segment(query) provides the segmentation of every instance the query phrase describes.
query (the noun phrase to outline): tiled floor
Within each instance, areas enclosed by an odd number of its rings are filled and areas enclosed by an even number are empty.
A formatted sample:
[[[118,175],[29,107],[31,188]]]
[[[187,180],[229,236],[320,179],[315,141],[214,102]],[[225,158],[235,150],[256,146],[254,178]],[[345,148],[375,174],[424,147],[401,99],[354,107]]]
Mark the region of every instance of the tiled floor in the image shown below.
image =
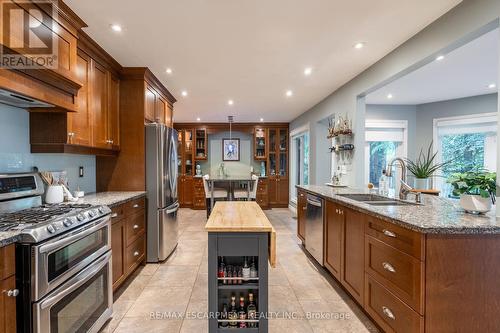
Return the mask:
[[[208,331],[207,319],[183,318],[184,314],[205,313],[207,309],[207,235],[203,228],[206,221],[204,211],[181,209],[179,213],[180,237],[178,248],[172,256],[164,264],[149,264],[138,270],[125,286],[120,289],[115,299],[113,319],[104,327],[103,332],[127,333],[132,332],[203,333]],[[295,314],[295,319],[272,319],[269,323],[269,333],[378,332],[375,327],[330,276],[312,264],[299,246],[295,235],[296,223],[288,209],[274,209],[265,212],[277,231],[277,268],[270,269],[269,312],[280,313],[290,312]],[[178,318],[166,318],[164,313],[179,313]],[[156,311],[160,314],[152,317]],[[320,314],[327,317],[319,318]]]

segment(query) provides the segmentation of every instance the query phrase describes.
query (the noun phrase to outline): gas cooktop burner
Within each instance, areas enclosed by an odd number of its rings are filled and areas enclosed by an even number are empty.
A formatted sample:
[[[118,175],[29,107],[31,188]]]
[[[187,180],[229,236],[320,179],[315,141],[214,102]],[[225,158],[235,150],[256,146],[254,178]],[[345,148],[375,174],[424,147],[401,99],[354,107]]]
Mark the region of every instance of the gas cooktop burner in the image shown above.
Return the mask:
[[[0,215],[0,231],[2,228],[6,228],[5,224],[11,224],[31,223],[29,224],[44,222],[52,219],[57,216],[62,215],[69,213],[74,210],[79,209],[84,209],[92,206],[89,204],[83,204],[72,203],[68,204],[48,204],[19,211]]]

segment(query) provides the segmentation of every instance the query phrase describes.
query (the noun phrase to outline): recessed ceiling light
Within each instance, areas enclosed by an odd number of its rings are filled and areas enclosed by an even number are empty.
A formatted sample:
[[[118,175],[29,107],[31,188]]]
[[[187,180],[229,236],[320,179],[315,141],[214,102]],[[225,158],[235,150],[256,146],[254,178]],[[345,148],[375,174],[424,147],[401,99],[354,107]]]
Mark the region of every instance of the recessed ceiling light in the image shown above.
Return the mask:
[[[227,104],[229,105],[233,105],[234,103],[234,101],[232,100],[228,100]]]
[[[286,96],[289,97],[293,96],[293,91],[291,90],[287,90],[286,92]]]
[[[185,97],[188,95],[188,92],[185,90],[181,92],[182,96]]]
[[[440,55],[436,57],[436,61],[441,61],[446,57],[444,55]]]
[[[393,95],[392,94],[388,94],[387,97],[388,99],[392,99],[393,97]]]
[[[496,84],[494,83],[492,83],[488,85],[488,88],[492,89],[496,88]]]
[[[172,74],[172,69],[171,68],[167,68],[166,71],[167,74]]]
[[[113,24],[110,26],[112,30],[116,32],[120,32],[122,31],[122,27],[120,25],[116,24]]]
[[[196,120],[197,120],[198,122],[202,120],[198,117]]]
[[[263,122],[265,120],[262,118],[260,118],[260,122]]]
[[[365,45],[365,43],[363,42],[356,42],[358,43],[354,44],[354,48],[357,49],[362,49]]]
[[[312,68],[310,67],[308,67],[304,69],[304,75],[308,76],[311,75],[312,71]]]

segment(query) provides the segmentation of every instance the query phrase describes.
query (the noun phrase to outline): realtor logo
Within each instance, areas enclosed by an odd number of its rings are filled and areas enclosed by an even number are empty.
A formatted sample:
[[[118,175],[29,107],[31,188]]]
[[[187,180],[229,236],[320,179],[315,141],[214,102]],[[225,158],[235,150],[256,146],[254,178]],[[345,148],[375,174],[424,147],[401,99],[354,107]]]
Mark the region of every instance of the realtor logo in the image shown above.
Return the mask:
[[[54,26],[57,10],[54,6],[52,1],[48,0],[42,1],[22,1],[0,0],[1,5],[0,8],[0,68],[23,69],[44,68],[53,69],[57,69],[58,38],[55,32],[58,28]]]

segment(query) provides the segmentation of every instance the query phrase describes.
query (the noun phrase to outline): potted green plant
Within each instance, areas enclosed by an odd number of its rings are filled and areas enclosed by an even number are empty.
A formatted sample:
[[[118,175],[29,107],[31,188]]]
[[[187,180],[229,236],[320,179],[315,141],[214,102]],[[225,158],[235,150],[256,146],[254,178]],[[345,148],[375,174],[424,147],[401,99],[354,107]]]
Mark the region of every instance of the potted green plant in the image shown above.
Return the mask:
[[[434,173],[442,168],[452,161],[447,161],[439,163],[435,163],[438,152],[433,153],[433,142],[431,142],[425,154],[423,148],[421,150],[417,160],[414,161],[410,159],[406,158],[405,160],[407,167],[411,174],[415,177],[415,181],[414,186],[417,189],[426,190],[430,188],[430,179],[434,174]]]
[[[496,173],[483,170],[481,171],[471,171],[463,173],[459,173],[453,174],[447,181],[452,185],[453,189],[452,194],[455,196],[460,197],[460,205],[466,212],[476,214],[488,212],[491,209],[492,203],[495,203],[496,187]]]

